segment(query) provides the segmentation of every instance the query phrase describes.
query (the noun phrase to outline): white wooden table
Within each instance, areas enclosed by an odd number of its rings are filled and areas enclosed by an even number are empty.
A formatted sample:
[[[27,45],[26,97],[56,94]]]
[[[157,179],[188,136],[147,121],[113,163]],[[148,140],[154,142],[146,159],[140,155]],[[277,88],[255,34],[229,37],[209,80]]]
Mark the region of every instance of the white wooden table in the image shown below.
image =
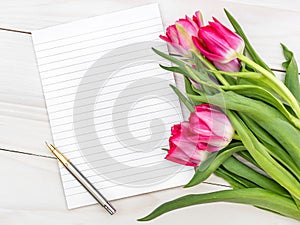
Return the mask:
[[[213,176],[209,181],[216,184],[203,184],[191,189],[176,188],[149,194],[119,200],[113,202],[118,211],[116,215],[110,216],[98,205],[71,210],[67,210],[56,160],[51,157],[48,151],[44,146],[44,140],[52,140],[50,128],[32,43],[30,32],[41,28],[133,7],[157,1],[153,0],[67,0],[63,1],[55,0],[0,0],[0,154],[0,224],[44,225],[65,224],[63,225],[95,224],[141,224],[135,220],[145,215],[161,203],[187,193],[209,192],[225,188],[217,185],[225,182]],[[243,26],[253,44],[264,59],[274,70],[282,70],[281,63],[283,59],[279,43],[282,42],[295,52],[298,62],[300,62],[300,46],[298,42],[300,34],[300,2],[296,0],[232,0],[228,1],[214,0],[164,0],[159,0],[163,21],[165,25],[172,23],[177,18],[186,14],[191,14],[197,9],[202,9],[205,19],[209,19],[213,15],[225,22],[225,17],[222,9],[225,7],[231,11]],[[251,206],[223,203],[216,203],[207,205],[191,207],[173,212],[147,224],[184,224],[191,223],[211,225],[227,224],[236,225],[295,225],[299,222],[257,209]]]

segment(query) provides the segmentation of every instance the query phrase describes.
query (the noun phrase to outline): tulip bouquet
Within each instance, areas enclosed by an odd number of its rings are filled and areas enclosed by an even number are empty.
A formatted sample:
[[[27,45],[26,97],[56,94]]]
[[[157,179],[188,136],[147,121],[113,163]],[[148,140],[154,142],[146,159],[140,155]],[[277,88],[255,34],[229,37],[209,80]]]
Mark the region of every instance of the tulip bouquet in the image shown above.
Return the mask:
[[[204,26],[200,12],[196,12],[192,18],[187,16],[167,28],[166,35],[160,37],[169,44],[176,51],[176,55],[169,55],[154,49],[157,54],[172,62],[174,66],[168,67],[161,65],[163,69],[184,75],[186,94],[181,93],[176,87],[172,87],[181,100],[190,111],[189,120],[173,126],[171,131],[172,135],[169,140],[170,147],[167,154],[166,159],[183,165],[195,167],[195,174],[185,187],[190,187],[205,181],[212,173],[226,180],[230,184],[231,189],[211,193],[187,195],[166,203],[160,206],[147,216],[138,220],[143,221],[150,220],[172,210],[192,205],[222,201],[253,205],[259,208],[283,215],[300,221],[300,89],[297,66],[292,52],[282,45],[283,51],[286,61],[282,64],[286,71],[284,82],[280,81],[258,55],[250,44],[241,27],[229,12],[225,10],[227,17],[235,30],[235,33],[215,19]],[[203,162],[203,152],[209,153],[207,157]]]

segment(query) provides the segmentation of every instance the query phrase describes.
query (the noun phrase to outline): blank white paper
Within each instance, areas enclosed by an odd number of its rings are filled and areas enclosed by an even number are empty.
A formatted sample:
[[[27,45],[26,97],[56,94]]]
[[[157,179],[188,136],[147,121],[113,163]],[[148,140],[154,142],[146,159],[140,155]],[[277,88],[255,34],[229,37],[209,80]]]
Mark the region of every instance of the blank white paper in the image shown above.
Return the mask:
[[[170,162],[164,159],[166,152],[160,149],[168,147],[168,141],[171,126],[182,121],[182,115],[178,99],[169,86],[175,82],[172,73],[165,71],[159,67],[160,58],[152,51],[151,46],[167,53],[167,47],[158,37],[163,31],[158,5],[153,4],[114,13],[47,28],[33,32],[32,37],[52,131],[54,143],[96,187],[107,199],[113,200],[182,185],[186,183],[193,173],[192,169]],[[61,176],[68,208],[74,208],[97,203],[69,173],[60,165]]]

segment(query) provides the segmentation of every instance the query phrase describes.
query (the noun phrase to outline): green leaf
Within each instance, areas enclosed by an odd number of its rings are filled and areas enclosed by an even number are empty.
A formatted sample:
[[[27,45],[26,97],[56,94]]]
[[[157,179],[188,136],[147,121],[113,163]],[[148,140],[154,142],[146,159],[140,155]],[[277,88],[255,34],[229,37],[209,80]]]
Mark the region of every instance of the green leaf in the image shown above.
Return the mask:
[[[185,72],[183,71],[178,67],[174,67],[176,66],[173,67],[170,67],[164,66],[160,64],[160,67],[168,71],[172,71],[171,72],[183,74]]]
[[[188,76],[197,83],[200,84],[202,84],[208,87],[215,88],[216,90],[220,90],[220,89],[219,85],[216,84],[206,76],[202,74],[198,71],[191,67],[187,65],[185,65],[184,68],[187,73]]]
[[[174,57],[160,51],[154,48],[152,48],[153,51],[160,56],[179,66],[183,67],[187,64],[185,62]]]
[[[229,12],[225,9],[224,10],[225,12],[227,17],[234,28],[236,32],[244,41],[246,50],[254,62],[255,62],[273,74],[272,70],[268,67],[266,63],[261,59],[252,46],[249,41],[247,37],[239,24]]]
[[[274,158],[280,162],[294,174],[298,179],[300,182],[300,168],[294,163],[292,158],[291,157],[278,143],[273,137],[262,128],[254,121],[251,119],[246,115],[242,113],[239,113],[239,115],[244,122],[260,141],[266,146],[269,151],[269,152]]]
[[[277,183],[273,180],[257,172],[251,168],[247,166],[233,157],[230,157],[222,164],[227,170],[233,173],[238,176],[242,177],[263,188],[265,189],[284,196],[289,197],[290,197],[289,193]]]
[[[197,70],[204,76],[210,79],[216,79],[214,75],[215,74],[210,73],[207,69],[203,63],[197,56],[193,51],[192,53],[192,61],[196,66]],[[217,93],[216,89],[209,87],[208,87],[204,85],[200,85],[203,91],[208,94],[213,94]]]
[[[147,216],[137,220],[140,221],[148,221],[153,219],[161,215],[170,211],[189,206],[207,203],[220,202],[228,202],[245,204],[249,204],[266,209],[297,220],[300,220],[300,211],[292,200],[269,191],[259,188],[248,188],[244,189],[225,190],[211,193],[203,194],[192,194],[181,197],[169,202],[163,204],[157,208],[151,213]]]
[[[197,83],[201,84],[214,88],[218,90],[220,89],[218,85],[216,84],[206,76],[202,74],[201,73],[190,66],[183,61],[176,58],[160,51],[153,48],[152,48],[154,52],[161,56],[162,57],[179,66],[180,70],[176,69],[175,70],[179,73],[180,73],[189,78],[193,80]],[[174,70],[174,68],[170,67],[164,67],[167,68],[171,71],[171,69]]]
[[[203,63],[197,56],[193,51],[192,53],[192,60],[198,70],[199,71],[208,76],[208,72],[207,69]]]
[[[241,187],[248,188],[260,187],[250,181],[242,177],[235,174],[228,170],[222,165],[222,166],[217,169],[217,171],[220,170],[224,173],[229,177],[233,180],[241,185],[243,186]],[[238,188],[235,183],[233,187],[234,188]]]
[[[208,157],[202,162],[201,163],[197,168],[198,171],[205,171],[210,165],[217,156],[219,154],[218,150],[217,152],[210,153]]]
[[[242,158],[246,160],[250,163],[254,165],[256,167],[260,169],[261,169],[254,159],[253,158],[248,151],[240,151],[242,152],[238,152],[237,154],[242,157]]]
[[[194,54],[194,56],[196,56],[205,66],[205,68],[208,68],[210,70],[216,70],[216,67],[208,60],[203,55],[199,54]],[[229,84],[226,79],[222,76],[222,74],[215,72],[215,76],[220,83],[224,85],[228,86]]]
[[[186,93],[189,94],[196,94],[198,93],[194,91],[193,86],[190,80],[186,77],[184,77],[185,89]]]
[[[236,143],[238,144],[230,145],[231,148],[227,148],[223,150],[222,149],[216,158],[215,158],[205,170],[201,170],[197,169],[195,172],[194,176],[192,178],[189,182],[189,183],[184,186],[185,187],[191,187],[196,185],[206,180],[217,168],[233,154],[239,151],[245,150],[245,148],[243,145],[242,147],[240,143]]]
[[[252,85],[231,85],[233,86],[226,87],[222,87],[224,91],[225,90],[229,91],[233,91],[244,96],[256,99],[266,102],[271,105],[272,105],[280,111],[289,121],[295,125],[295,126],[300,128],[300,120],[295,117],[286,109],[281,100],[280,100],[267,90],[258,86]]]
[[[198,89],[193,86],[192,87],[193,91],[197,94],[195,95],[199,94],[197,95],[204,95],[207,93],[205,93],[203,89],[203,91]]]
[[[281,44],[283,51],[285,57],[287,61],[281,64],[286,70],[286,74],[284,83],[299,102],[300,102],[300,88],[298,70],[297,64],[296,62],[293,54],[285,45]]]
[[[237,181],[236,177],[233,178],[232,174],[231,174],[227,171],[224,169],[220,167],[213,173],[217,176],[222,178],[230,184],[230,186],[234,189],[238,189],[247,187],[249,185],[245,185],[244,182],[238,181]]]
[[[298,199],[300,199],[300,185],[299,181],[280,164],[270,156],[266,147],[258,141],[251,131],[237,115],[233,112],[227,111],[227,114],[240,137],[241,137],[243,143],[251,155],[263,170],[278,183],[287,190],[290,194],[294,196]],[[278,128],[277,131],[278,133]]]
[[[194,111],[194,107],[192,103],[180,92],[180,90],[175,87],[176,86],[170,85],[173,90],[179,98],[184,104],[190,112],[193,112]]]

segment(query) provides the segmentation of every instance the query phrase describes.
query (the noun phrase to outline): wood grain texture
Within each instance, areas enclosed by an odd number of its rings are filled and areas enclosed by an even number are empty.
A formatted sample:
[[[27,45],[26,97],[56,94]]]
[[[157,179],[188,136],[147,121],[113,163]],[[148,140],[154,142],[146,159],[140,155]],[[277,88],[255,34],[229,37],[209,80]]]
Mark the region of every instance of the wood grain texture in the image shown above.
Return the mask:
[[[35,58],[35,56],[30,35],[26,34],[22,34],[4,31],[0,31],[0,79],[0,148],[11,149],[40,154],[50,155],[46,149],[41,148],[45,140],[52,140],[41,84]]]

